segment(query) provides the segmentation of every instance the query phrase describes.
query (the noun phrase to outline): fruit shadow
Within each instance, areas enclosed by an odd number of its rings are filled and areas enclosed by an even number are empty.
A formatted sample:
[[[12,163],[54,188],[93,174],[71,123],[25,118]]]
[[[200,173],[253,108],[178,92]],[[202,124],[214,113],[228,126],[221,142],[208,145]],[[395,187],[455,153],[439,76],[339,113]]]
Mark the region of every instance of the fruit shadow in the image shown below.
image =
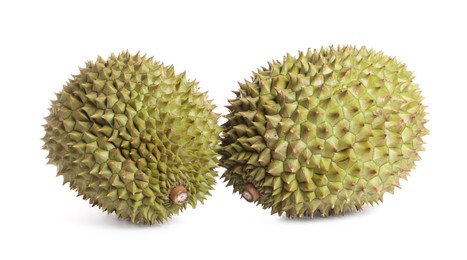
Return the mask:
[[[177,218],[175,216],[168,220],[163,223],[155,223],[151,225],[142,223],[144,222],[137,223],[133,223],[128,220],[119,218],[114,214],[102,214],[102,212],[98,212],[100,213],[92,216],[85,216],[75,217],[73,221],[78,223],[83,226],[104,228],[133,230],[138,229],[138,230],[143,229],[158,229],[170,227],[173,223],[177,222]]]
[[[346,211],[344,215],[340,214],[339,215],[331,214],[326,217],[321,216],[318,212],[314,214],[313,218],[309,217],[295,218],[290,218],[284,215],[280,216],[279,221],[285,223],[311,222],[315,223],[330,222],[349,220],[354,218],[358,218],[367,217],[373,214],[377,211],[377,207],[365,207],[359,211],[353,210],[355,211]]]

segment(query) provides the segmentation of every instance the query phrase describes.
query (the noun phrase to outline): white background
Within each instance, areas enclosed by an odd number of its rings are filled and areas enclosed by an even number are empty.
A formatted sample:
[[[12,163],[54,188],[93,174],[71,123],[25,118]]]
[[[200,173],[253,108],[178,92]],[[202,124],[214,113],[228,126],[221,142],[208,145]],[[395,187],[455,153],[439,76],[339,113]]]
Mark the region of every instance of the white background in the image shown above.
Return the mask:
[[[82,1],[1,1],[0,6],[0,136],[1,140],[0,217],[0,259],[95,259],[385,259],[467,259],[465,248],[467,228],[465,219],[467,186],[466,153],[466,117],[467,73],[466,8],[461,1],[335,1],[225,1],[98,1]],[[273,59],[282,59],[284,53],[331,45],[348,44],[364,45],[382,51],[403,61],[414,71],[428,106],[430,135],[426,137],[426,149],[411,176],[394,195],[386,194],[384,203],[375,207],[366,206],[363,212],[311,220],[290,220],[245,202],[219,181],[212,196],[205,204],[186,211],[163,224],[151,226],[135,225],[93,208],[62,183],[62,178],[55,177],[56,167],[46,165],[46,151],[41,151],[44,119],[51,100],[70,76],[87,60],[128,49],[134,54],[139,50],[167,64],[174,64],[177,73],[187,70],[188,78],[200,81],[200,86],[219,107],[218,111],[225,114],[227,101],[238,86],[237,82],[250,77],[252,71]]]

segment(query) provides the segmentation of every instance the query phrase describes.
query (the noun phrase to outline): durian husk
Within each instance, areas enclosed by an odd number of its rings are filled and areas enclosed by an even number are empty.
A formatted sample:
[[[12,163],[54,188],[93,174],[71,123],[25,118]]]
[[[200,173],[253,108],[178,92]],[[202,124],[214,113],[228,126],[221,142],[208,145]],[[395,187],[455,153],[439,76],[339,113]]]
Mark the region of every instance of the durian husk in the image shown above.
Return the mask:
[[[406,65],[380,52],[352,46],[332,47],[298,53],[298,58],[287,54],[282,61],[273,61],[253,74],[251,80],[240,84],[240,90],[235,92],[236,97],[229,101],[227,121],[223,126],[220,163],[226,170],[222,177],[235,192],[244,192],[246,186],[251,185],[258,190],[260,195],[256,203],[280,215],[284,213],[289,217],[312,217],[317,214],[324,216],[362,209],[363,205],[382,202],[385,192],[393,193],[395,188],[400,187],[400,179],[406,179],[419,157],[419,152],[424,150],[422,137],[429,133],[425,127],[426,107],[422,103],[423,98],[418,85],[413,82],[414,74],[406,69]]]
[[[189,204],[194,208],[198,202],[203,202],[215,183],[217,161],[217,154],[214,149],[218,145],[220,128],[217,124],[219,114],[213,112],[214,106],[205,93],[200,92],[196,82],[187,80],[185,73],[175,74],[173,67],[164,65],[141,54],[132,55],[127,51],[117,55],[111,54],[107,60],[99,56],[96,62],[88,61],[78,74],[72,76],[52,102],[49,115],[46,119],[44,142],[43,148],[48,150],[49,163],[57,166],[59,176],[63,176],[64,181],[84,199],[110,213],[115,212],[117,216],[131,221],[151,224],[164,221],[183,210]],[[170,190],[182,185],[189,195],[185,204],[170,200]]]

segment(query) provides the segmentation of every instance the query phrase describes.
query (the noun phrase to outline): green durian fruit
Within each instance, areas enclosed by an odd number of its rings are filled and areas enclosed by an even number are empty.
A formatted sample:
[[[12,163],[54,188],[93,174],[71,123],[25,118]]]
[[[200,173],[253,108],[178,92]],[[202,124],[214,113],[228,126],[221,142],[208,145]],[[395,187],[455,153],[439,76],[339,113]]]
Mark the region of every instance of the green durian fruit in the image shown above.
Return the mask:
[[[172,66],[168,67],[145,56],[136,55],[132,56],[128,51],[116,56],[112,53],[107,60],[100,57],[94,62],[88,61],[85,66],[64,85],[63,89],[52,103],[45,127],[44,149],[48,150],[49,163],[56,165],[59,173],[69,185],[93,205],[97,205],[109,213],[114,212],[121,218],[148,224],[164,221],[186,208],[187,203],[195,207],[198,201],[203,202],[215,183],[217,160],[215,148],[218,144],[221,128],[216,124],[220,115],[213,112],[214,106],[204,93],[200,92],[196,82],[187,80],[185,74],[175,74]]]
[[[275,61],[269,63],[269,68],[261,68],[252,76],[252,80],[241,84],[235,99],[231,100],[222,138],[220,165],[226,168],[222,178],[247,200],[256,202],[280,215],[284,213],[289,217],[312,217],[316,215],[343,214],[348,211],[361,210],[363,205],[381,202],[385,192],[393,193],[395,187],[399,187],[400,178],[406,179],[419,157],[418,152],[423,150],[422,136],[427,135],[425,106],[421,102],[423,98],[417,84],[413,83],[413,73],[406,70],[406,66],[395,59],[373,50],[346,46],[336,48],[332,47],[301,53],[296,57],[285,55],[283,62]]]

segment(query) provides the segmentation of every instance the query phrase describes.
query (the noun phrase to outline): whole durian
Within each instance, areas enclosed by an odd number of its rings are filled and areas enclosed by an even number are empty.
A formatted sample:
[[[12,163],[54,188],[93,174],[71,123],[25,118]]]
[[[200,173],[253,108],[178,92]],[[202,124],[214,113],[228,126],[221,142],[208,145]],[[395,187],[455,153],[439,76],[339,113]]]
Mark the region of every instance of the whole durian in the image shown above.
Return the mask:
[[[269,68],[261,68],[253,75],[252,80],[241,84],[235,99],[231,100],[222,138],[220,164],[227,169],[222,177],[249,202],[254,201],[280,215],[284,213],[289,217],[313,217],[316,213],[327,217],[330,213],[343,214],[347,211],[361,210],[363,205],[381,202],[385,192],[393,193],[395,187],[399,187],[399,178],[406,178],[419,158],[418,152],[423,150],[422,137],[428,133],[425,127],[425,106],[421,104],[422,98],[417,84],[413,83],[413,73],[407,70],[404,64],[377,51],[345,46],[336,48],[332,47],[301,53],[296,57],[285,55],[283,62],[275,61],[269,63]]]
[[[206,94],[199,91],[196,83],[186,79],[185,73],[176,75],[172,66],[168,67],[138,54],[133,56],[127,51],[117,56],[113,54],[106,60],[100,57],[94,62],[88,61],[85,66],[64,85],[63,89],[52,103],[45,127],[44,149],[48,150],[49,163],[57,165],[58,172],[69,185],[93,205],[97,205],[105,211],[114,212],[121,218],[152,224],[156,222],[162,222],[186,208],[187,203],[195,207],[198,201],[203,202],[215,182],[217,161],[215,148],[218,144],[220,128],[217,124],[219,115],[213,112],[215,106],[207,99]]]

